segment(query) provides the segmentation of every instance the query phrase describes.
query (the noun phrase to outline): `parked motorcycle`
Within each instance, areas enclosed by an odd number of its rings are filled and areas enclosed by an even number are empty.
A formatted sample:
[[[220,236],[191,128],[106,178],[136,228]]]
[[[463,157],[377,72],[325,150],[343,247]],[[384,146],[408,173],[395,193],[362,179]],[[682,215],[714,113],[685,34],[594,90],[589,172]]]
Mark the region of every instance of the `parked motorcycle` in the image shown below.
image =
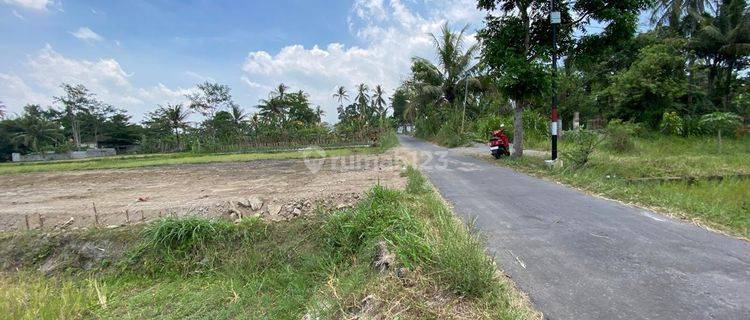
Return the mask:
[[[509,138],[505,135],[503,125],[499,130],[493,131],[490,140],[489,145],[491,154],[497,159],[501,158],[503,156],[510,156],[509,142]]]

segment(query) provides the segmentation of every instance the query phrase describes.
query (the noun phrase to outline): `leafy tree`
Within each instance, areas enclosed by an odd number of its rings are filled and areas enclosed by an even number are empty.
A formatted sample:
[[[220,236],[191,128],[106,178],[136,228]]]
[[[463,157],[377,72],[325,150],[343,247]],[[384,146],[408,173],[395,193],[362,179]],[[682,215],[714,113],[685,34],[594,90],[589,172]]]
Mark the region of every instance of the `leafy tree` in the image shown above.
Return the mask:
[[[497,81],[502,93],[514,101],[514,154],[519,157],[523,152],[523,134],[522,119],[523,109],[532,107],[534,101],[543,97],[547,92],[549,77],[546,61],[550,61],[552,52],[551,27],[549,20],[549,0],[478,0],[478,7],[488,12],[483,29],[479,31],[478,37],[483,42],[482,59],[489,67],[492,75]],[[561,12],[561,22],[557,32],[561,50],[561,56],[612,42],[616,39],[633,32],[638,14],[651,1],[645,0],[621,0],[615,1],[586,0],[573,2],[558,1],[556,10]],[[603,35],[595,38],[583,38],[578,44],[571,38],[574,27],[584,29],[592,20],[608,26]]]
[[[613,83],[607,90],[612,95],[615,108],[615,116],[622,119],[648,123],[653,128],[657,127],[665,111],[676,110],[683,110],[684,104],[681,103],[686,93],[688,84],[684,72],[685,61],[683,56],[679,54],[679,49],[663,44],[659,44],[644,48],[639,55],[638,60],[627,70],[615,77]]]
[[[86,114],[93,107],[97,106],[101,103],[96,100],[95,96],[82,84],[74,85],[64,83],[60,86],[64,92],[64,96],[55,97],[53,98],[55,102],[62,104],[64,113],[67,121],[62,124],[67,125],[77,149],[81,144],[81,137],[80,118]]]
[[[190,101],[188,108],[201,114],[206,117],[212,117],[215,112],[222,109],[229,109],[233,104],[231,93],[229,86],[216,83],[207,82],[197,85],[199,91],[185,95]]]
[[[406,116],[406,111],[408,103],[408,93],[406,89],[402,87],[398,87],[394,92],[390,99],[393,112],[393,116],[396,120],[398,124],[402,123],[406,120],[408,120]]]

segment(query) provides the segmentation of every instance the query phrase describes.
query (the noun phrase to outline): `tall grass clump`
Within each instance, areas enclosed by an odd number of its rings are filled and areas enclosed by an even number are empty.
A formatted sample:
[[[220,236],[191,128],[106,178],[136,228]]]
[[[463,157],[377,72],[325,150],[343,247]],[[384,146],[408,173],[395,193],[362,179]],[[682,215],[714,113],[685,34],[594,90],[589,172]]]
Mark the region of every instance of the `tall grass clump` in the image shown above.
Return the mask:
[[[480,297],[497,285],[498,281],[495,276],[496,270],[493,261],[485,252],[483,242],[476,233],[473,233],[450,213],[438,199],[429,200],[428,208],[442,214],[436,216],[435,225],[439,233],[439,239],[435,247],[434,263],[439,279],[455,292],[460,295],[472,297]]]
[[[399,261],[408,267],[413,266],[427,260],[429,256],[429,247],[425,241],[426,228],[424,222],[414,216],[403,203],[404,193],[399,191],[376,186],[372,190],[367,198],[354,208],[332,214],[323,227],[325,242],[333,253],[343,258],[353,255],[364,254],[371,254],[377,242],[384,240],[394,249]]]
[[[384,152],[399,145],[399,142],[396,134],[394,130],[389,130],[380,134],[378,138],[378,143],[377,147],[380,152]]]
[[[1,317],[9,319],[71,319],[94,318],[90,310],[91,306],[97,305],[98,296],[92,280],[86,283],[64,279],[41,277],[24,272],[14,275],[0,275],[0,313]]]
[[[430,191],[425,178],[418,170],[411,166],[407,167],[407,179],[406,192],[410,194],[419,195],[423,194]]]
[[[216,241],[226,239],[233,229],[233,224],[224,220],[211,220],[195,217],[190,217],[186,218],[168,218],[157,221],[150,224],[143,230],[143,236],[146,247],[158,251],[162,251],[166,253],[182,253],[192,251],[200,247],[204,247],[208,244]]]

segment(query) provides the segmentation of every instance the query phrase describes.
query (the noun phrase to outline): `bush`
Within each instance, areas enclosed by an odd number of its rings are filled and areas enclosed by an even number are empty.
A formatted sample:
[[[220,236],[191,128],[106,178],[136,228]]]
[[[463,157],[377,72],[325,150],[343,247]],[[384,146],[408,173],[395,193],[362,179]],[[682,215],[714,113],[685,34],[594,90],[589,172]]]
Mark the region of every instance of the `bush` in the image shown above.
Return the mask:
[[[619,119],[613,119],[608,124],[605,130],[608,138],[609,138],[609,144],[612,149],[618,152],[624,152],[632,150],[634,148],[634,144],[632,138],[639,128],[639,125],[628,122],[624,122]]]
[[[435,137],[435,141],[439,144],[448,147],[457,147],[466,145],[470,140],[466,132],[461,135],[462,114],[458,113],[452,113],[445,122],[439,129]]]
[[[571,142],[566,149],[562,152],[564,158],[571,163],[570,168],[577,169],[584,167],[588,164],[591,156],[602,141],[602,139],[599,134],[593,131],[585,129],[580,129],[580,130],[572,132],[565,138]]]
[[[683,135],[684,131],[684,121],[676,112],[672,111],[673,112],[664,112],[660,125],[660,129],[663,133],[671,135]]]

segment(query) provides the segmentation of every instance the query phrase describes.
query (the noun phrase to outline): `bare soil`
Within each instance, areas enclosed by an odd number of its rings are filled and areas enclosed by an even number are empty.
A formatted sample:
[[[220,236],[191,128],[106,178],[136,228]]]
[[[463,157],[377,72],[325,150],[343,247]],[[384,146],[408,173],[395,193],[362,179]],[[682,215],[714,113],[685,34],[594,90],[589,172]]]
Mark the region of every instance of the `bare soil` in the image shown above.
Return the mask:
[[[329,209],[343,208],[355,204],[365,192],[377,184],[394,188],[402,188],[406,181],[400,174],[402,164],[389,155],[359,155],[355,157],[326,158],[318,171],[310,170],[310,163],[303,160],[260,160],[247,162],[182,165],[128,169],[77,171],[4,175],[0,177],[0,231],[27,229],[53,229],[90,227],[95,225],[106,227],[137,223],[167,216],[180,216],[222,217],[233,220],[249,216],[260,216],[265,219],[280,220],[310,213],[318,208]],[[314,160],[313,169],[324,160]]]

